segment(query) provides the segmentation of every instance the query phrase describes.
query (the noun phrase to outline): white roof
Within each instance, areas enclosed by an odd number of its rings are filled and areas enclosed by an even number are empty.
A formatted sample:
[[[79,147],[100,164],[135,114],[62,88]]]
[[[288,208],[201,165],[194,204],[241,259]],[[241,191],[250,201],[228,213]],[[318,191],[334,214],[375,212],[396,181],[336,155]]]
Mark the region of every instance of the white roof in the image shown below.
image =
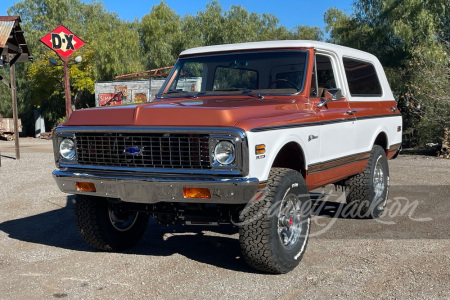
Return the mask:
[[[339,60],[335,62],[342,66],[337,69],[337,77],[341,83],[340,87],[342,88],[343,94],[347,96],[350,100],[361,101],[368,101],[372,100],[381,101],[392,101],[394,98],[390,88],[382,66],[377,58],[373,55],[369,53],[348,47],[323,42],[307,40],[281,40],[277,41],[269,41],[219,45],[194,48],[183,51],[180,56],[225,52],[252,50],[285,49],[314,48],[320,53],[338,56]],[[343,71],[342,60],[343,57],[355,58],[360,60],[364,60],[373,64],[377,71],[378,76],[383,92],[381,97],[352,97],[348,91],[346,76]]]
[[[279,40],[275,41],[269,41],[255,42],[231,44],[216,45],[212,46],[199,47],[185,50],[186,51],[181,52],[180,56],[220,52],[240,51],[247,50],[275,49],[292,48],[312,48],[330,51],[334,52],[341,57],[346,56],[356,57],[369,60],[373,60],[375,57],[369,53],[351,48],[334,44],[317,41],[307,40]]]

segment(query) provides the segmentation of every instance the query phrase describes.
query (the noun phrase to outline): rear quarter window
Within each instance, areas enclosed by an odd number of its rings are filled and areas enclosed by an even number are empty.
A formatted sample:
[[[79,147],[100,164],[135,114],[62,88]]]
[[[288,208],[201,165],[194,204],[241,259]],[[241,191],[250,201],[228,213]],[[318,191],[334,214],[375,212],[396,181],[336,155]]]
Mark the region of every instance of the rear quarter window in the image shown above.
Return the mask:
[[[349,58],[343,58],[343,62],[346,75],[351,96],[373,97],[382,96],[382,91],[380,83],[374,66],[370,63]]]

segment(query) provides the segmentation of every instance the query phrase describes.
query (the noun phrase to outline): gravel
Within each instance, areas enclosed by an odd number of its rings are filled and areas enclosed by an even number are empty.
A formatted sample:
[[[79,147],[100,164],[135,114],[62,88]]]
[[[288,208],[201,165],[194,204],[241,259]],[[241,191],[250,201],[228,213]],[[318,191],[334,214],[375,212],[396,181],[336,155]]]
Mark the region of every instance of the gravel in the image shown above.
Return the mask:
[[[59,191],[51,175],[55,167],[51,147],[51,141],[34,139],[21,139],[21,160],[14,160],[14,142],[0,141],[1,160],[0,177],[0,299],[143,299],[216,299],[220,298],[261,299],[386,298],[450,298],[450,234],[448,230],[450,206],[450,160],[429,157],[401,155],[390,163],[391,190],[386,214],[380,220],[358,220],[329,216],[342,208],[342,193],[329,185],[316,191],[328,193],[321,211],[313,218],[312,236],[302,262],[293,272],[283,275],[269,275],[256,272],[248,267],[240,256],[237,231],[224,227],[189,227],[185,226],[163,227],[151,222],[145,236],[137,246],[123,253],[108,253],[95,251],[84,244],[77,232],[72,209],[72,197]]]

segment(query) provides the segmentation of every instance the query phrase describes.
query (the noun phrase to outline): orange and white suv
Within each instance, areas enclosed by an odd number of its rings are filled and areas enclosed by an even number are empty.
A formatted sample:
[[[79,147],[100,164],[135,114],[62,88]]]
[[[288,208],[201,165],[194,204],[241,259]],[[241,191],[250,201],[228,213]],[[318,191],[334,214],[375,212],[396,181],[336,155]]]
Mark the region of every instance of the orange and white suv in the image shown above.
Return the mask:
[[[368,53],[345,47],[316,41],[273,41],[201,47],[183,51],[155,100],[145,104],[76,110],[69,120],[57,128],[54,137],[54,150],[57,168],[52,174],[61,190],[76,195],[75,214],[81,236],[90,245],[100,250],[115,251],[131,247],[141,239],[151,216],[164,225],[176,223],[213,225],[232,223],[238,227],[243,256],[253,268],[274,273],[286,273],[297,266],[306,248],[310,226],[311,205],[309,190],[332,183],[345,186],[347,204],[355,207],[360,217],[378,217],[383,212],[388,194],[389,178],[388,160],[398,155],[402,136],[402,119],[382,67],[377,58]]]

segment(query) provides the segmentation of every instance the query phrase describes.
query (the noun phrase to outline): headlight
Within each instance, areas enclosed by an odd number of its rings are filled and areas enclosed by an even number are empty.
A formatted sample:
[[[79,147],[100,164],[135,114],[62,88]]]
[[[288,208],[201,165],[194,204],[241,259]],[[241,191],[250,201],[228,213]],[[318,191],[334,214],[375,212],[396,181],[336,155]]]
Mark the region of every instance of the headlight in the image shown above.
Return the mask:
[[[235,149],[234,144],[228,141],[220,141],[215,147],[214,152],[214,156],[217,162],[223,165],[228,165],[234,162],[235,158]]]
[[[65,159],[71,160],[74,159],[75,155],[75,144],[73,140],[71,139],[66,138],[62,140],[60,144],[60,155]]]

